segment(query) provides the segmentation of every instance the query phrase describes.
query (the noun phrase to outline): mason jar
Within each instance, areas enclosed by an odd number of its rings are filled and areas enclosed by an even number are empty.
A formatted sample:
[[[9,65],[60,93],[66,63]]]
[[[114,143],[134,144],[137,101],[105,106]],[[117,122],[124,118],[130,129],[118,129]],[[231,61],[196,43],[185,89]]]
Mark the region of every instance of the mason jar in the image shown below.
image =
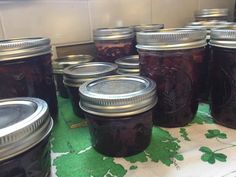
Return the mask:
[[[50,145],[49,138],[53,125],[53,121],[49,114],[48,106],[47,106],[46,102],[40,99],[27,97],[18,98],[4,99],[0,100],[0,168],[0,177],[50,177],[51,172],[51,168]]]
[[[207,30],[207,34],[206,38],[207,44],[205,52],[205,57],[202,65],[200,70],[201,72],[201,79],[199,95],[199,101],[201,102],[208,103],[209,101],[209,90],[211,81],[209,78],[212,62],[210,59],[210,47],[208,44],[208,43],[210,39],[210,33],[211,29],[218,28],[223,28],[229,26],[233,24],[232,22],[220,21],[203,21],[199,22],[192,22],[185,26],[188,28],[198,30]]]
[[[124,75],[115,75],[95,79],[94,81],[87,82],[80,86],[79,90],[80,92],[80,106],[84,111],[85,116],[87,120],[91,137],[92,145],[98,152],[107,156],[118,157],[124,157],[134,155],[146,149],[150,142],[152,133],[152,109],[156,104],[157,100],[156,93],[156,83],[150,79],[138,76]]]
[[[206,42],[206,31],[202,30],[180,29],[165,29],[158,32],[141,32],[137,33],[137,39],[138,45],[136,46],[138,50],[140,61],[140,75],[143,76],[148,77],[156,81],[157,87],[157,95],[159,100],[158,103],[154,109],[154,115],[153,120],[156,125],[167,127],[178,127],[183,126],[191,122],[195,115],[198,107],[198,98],[200,75],[200,67],[204,59]]]
[[[135,52],[135,46],[134,42],[135,42],[133,29],[128,27],[123,27],[119,28],[100,28],[95,30],[93,35],[97,54],[96,60],[100,62],[113,62],[118,58],[124,57],[126,56],[133,55]]]
[[[46,101],[49,106],[50,113],[54,120],[57,118],[58,113],[56,92],[51,62],[51,51],[50,40],[47,38],[24,38],[20,39],[3,40],[0,42],[0,99],[6,98],[19,97],[37,97],[42,99]]]
[[[202,9],[198,11],[195,12],[195,20],[198,21],[209,21],[213,20],[226,21],[228,20],[229,12],[229,10],[228,9],[220,8],[218,9]]]
[[[68,94],[66,88],[63,83],[63,69],[69,66],[76,65],[76,64],[85,63],[93,61],[94,58],[92,56],[88,55],[69,55],[57,59],[53,61],[52,66],[53,64],[53,70],[56,83],[57,89],[59,93],[60,96],[64,98],[68,98]]]
[[[212,58],[213,64],[211,72],[211,80],[212,84],[211,91],[211,98],[210,107],[211,113],[213,117],[216,122],[227,127],[236,128],[236,69],[236,26],[231,26],[233,27],[229,27],[218,29],[213,29],[211,32],[211,37],[210,42]]]
[[[79,96],[79,87],[84,83],[88,81],[90,81],[103,76],[114,75],[116,72],[118,66],[116,64],[105,62],[91,62],[89,63],[83,63],[65,68],[63,72],[64,74],[63,78],[63,82],[65,85],[67,89],[69,96],[70,97],[74,113],[81,118],[84,118],[83,110],[80,109],[79,104],[80,97]]]
[[[127,74],[132,75],[139,75],[139,56],[137,55],[132,55],[130,56],[129,56],[121,58],[115,60],[115,63],[118,65],[117,74],[123,75]]]

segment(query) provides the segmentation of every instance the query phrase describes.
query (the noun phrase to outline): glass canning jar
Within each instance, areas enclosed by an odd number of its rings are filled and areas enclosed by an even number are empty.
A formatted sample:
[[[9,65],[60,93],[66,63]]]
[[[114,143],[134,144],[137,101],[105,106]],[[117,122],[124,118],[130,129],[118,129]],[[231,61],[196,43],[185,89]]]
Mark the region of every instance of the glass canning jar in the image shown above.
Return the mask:
[[[201,75],[201,79],[199,95],[199,101],[202,102],[207,102],[208,104],[209,98],[209,90],[210,86],[209,71],[211,67],[212,63],[212,62],[210,59],[210,47],[208,44],[208,43],[210,39],[210,33],[211,29],[217,28],[221,28],[229,26],[233,24],[232,22],[220,21],[203,21],[199,22],[192,22],[187,25],[186,24],[186,28],[194,29],[199,30],[207,30],[207,34],[206,41],[207,39],[207,44],[205,52],[205,57],[200,70]]]
[[[158,32],[141,32],[137,33],[138,49],[140,61],[140,75],[148,77],[157,82],[157,95],[159,100],[158,103],[154,109],[154,116],[153,118],[154,124],[166,127],[176,127],[183,126],[191,122],[198,108],[198,100],[197,98],[199,90],[200,73],[199,71],[204,58],[206,42],[206,31],[202,30],[180,29],[165,29]]]
[[[51,171],[50,145],[49,140],[50,133],[53,127],[53,123],[52,119],[49,114],[48,107],[45,101],[35,98],[25,97],[18,98],[4,99],[0,100],[0,168],[0,177],[50,177]]]
[[[202,9],[200,10],[195,12],[195,20],[198,21],[209,21],[213,20],[226,21],[228,20],[229,10],[227,9]]]
[[[129,56],[121,58],[115,60],[115,63],[118,65],[117,74],[123,75],[126,74],[135,75],[139,75],[139,56],[137,55],[131,55],[133,56]]]
[[[91,137],[92,145],[98,152],[107,156],[122,157],[134,155],[146,149],[150,142],[152,131],[152,107],[157,103],[156,90],[156,83],[150,79],[138,76],[126,75],[115,75],[100,78],[86,83],[79,88],[80,94],[80,107],[84,110],[86,119],[87,119]]]
[[[4,40],[0,41],[0,84],[0,99],[6,98],[19,97],[36,97],[40,98],[44,100],[48,103],[49,107],[50,113],[54,120],[57,118],[58,113],[56,92],[52,69],[51,60],[51,51],[50,40],[47,38],[21,38],[23,39]]]
[[[94,40],[97,53],[97,58],[96,56],[97,61],[102,62],[113,62],[116,60],[115,59],[135,54],[134,32],[133,29],[127,27],[124,27],[120,28],[101,28],[94,31]]]
[[[212,58],[213,64],[211,72],[211,100],[210,105],[211,113],[213,117],[216,122],[227,127],[236,128],[236,26],[231,26],[233,27],[229,27],[218,29],[213,29],[211,32],[211,37],[210,42]]]
[[[79,96],[79,87],[85,82],[90,81],[99,77],[111,75],[115,74],[118,66],[116,64],[105,62],[92,62],[88,63],[84,63],[76,65],[71,66],[64,69],[63,73],[64,73],[63,79],[63,83],[64,83],[68,91],[68,93],[72,103],[74,113],[81,118],[84,118],[83,111],[80,109],[79,104],[80,97]]]
[[[54,75],[58,92],[59,92],[59,95],[64,98],[68,98],[68,94],[66,88],[63,83],[63,69],[69,66],[76,65],[76,64],[85,63],[93,61],[94,58],[92,56],[88,55],[70,55],[60,58],[57,59],[52,62]]]

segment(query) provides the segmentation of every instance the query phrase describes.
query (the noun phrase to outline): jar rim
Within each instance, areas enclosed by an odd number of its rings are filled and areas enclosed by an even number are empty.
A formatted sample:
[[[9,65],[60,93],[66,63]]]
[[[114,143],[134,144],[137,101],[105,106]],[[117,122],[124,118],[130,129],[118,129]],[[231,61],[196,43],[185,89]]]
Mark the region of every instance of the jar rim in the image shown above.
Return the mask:
[[[172,50],[187,49],[203,47],[207,45],[206,40],[206,34],[207,34],[206,30],[197,30],[185,28],[171,28],[167,29],[162,29],[158,31],[154,32],[138,32],[137,35],[137,43],[136,48],[140,49],[153,50]]]
[[[157,101],[156,90],[156,86],[155,82],[148,78],[143,77],[139,76],[129,75],[114,75],[112,76],[108,76],[96,79],[92,81],[87,82],[80,86],[79,90],[80,94],[80,107],[86,112],[96,115],[103,116],[107,118],[112,117],[112,118],[133,115],[145,112],[149,110],[156,105]]]
[[[99,28],[95,30],[94,29],[93,36],[94,40],[97,41],[108,40],[108,41],[112,40],[116,40],[129,39],[134,37],[134,30],[132,28],[128,27],[118,27],[114,28]]]
[[[227,48],[236,48],[236,25],[232,25],[224,28],[216,28],[211,30],[211,36],[210,40],[209,45],[218,47]]]
[[[227,17],[229,12],[229,10],[225,8],[215,8],[211,9],[202,9],[198,11],[195,12],[195,17],[198,18],[203,18],[218,17]]]
[[[161,29],[165,28],[164,27],[164,24],[141,24],[143,25],[138,25],[134,26],[134,30],[135,32],[148,31],[155,31]]]
[[[89,81],[98,77],[114,74],[118,67],[116,64],[107,62],[90,62],[86,63],[83,63],[67,67],[63,70],[63,83],[68,86],[77,87],[81,85],[83,83],[87,81]]]
[[[53,68],[53,72],[57,74],[63,74],[63,69],[69,66],[70,66],[82,63],[90,62],[94,60],[94,57],[90,55],[80,54],[76,55],[69,55],[65,56],[55,59],[52,63]]]
[[[53,121],[49,114],[47,103],[41,99],[28,97],[23,97],[19,98],[4,99],[0,100],[0,108],[2,112],[1,116],[11,117],[11,122],[4,122],[4,119],[0,120],[1,124],[0,135],[0,146],[1,152],[0,157],[0,161],[13,157],[26,151],[34,146],[43,140],[47,136],[48,136],[51,131],[53,125]]]
[[[128,56],[116,59],[115,62],[118,66],[118,69],[139,69],[139,55],[132,55]]]
[[[33,37],[31,38],[20,38],[1,40],[0,43],[0,62],[3,61],[13,60],[18,59],[27,58],[36,56],[40,56],[46,54],[50,54],[51,52],[50,38],[38,37]]]

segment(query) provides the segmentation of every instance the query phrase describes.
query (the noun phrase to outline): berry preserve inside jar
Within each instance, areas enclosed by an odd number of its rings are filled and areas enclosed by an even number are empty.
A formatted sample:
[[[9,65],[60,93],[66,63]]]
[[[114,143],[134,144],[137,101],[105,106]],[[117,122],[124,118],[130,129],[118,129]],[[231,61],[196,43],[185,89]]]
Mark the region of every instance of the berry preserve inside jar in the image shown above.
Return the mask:
[[[52,127],[53,126],[53,122],[49,114],[46,102],[42,100],[34,98],[18,98],[6,99],[0,100],[0,147],[1,151],[0,156],[0,176],[3,177],[38,177],[40,176],[45,177],[49,177],[51,169],[50,147],[49,138]]]
[[[113,62],[118,58],[119,58],[135,54],[134,32],[133,29],[127,27],[124,27],[120,28],[101,28],[94,31],[94,39],[97,55],[96,59],[100,62]]]
[[[104,76],[112,75],[116,73],[117,65],[112,63],[104,62],[91,62],[89,63],[84,63],[76,65],[71,66],[64,69],[64,76],[63,81],[68,91],[69,96],[71,100],[74,113],[81,118],[84,118],[83,111],[80,109],[79,104],[80,97],[79,96],[79,92],[78,90],[80,86],[81,85],[85,82],[90,81],[96,78]]]
[[[77,64],[91,62],[93,59],[93,57],[89,55],[70,55],[60,58],[57,59],[53,61],[52,66],[53,64],[53,70],[56,83],[58,92],[59,92],[59,95],[64,98],[68,98],[68,94],[66,88],[63,83],[63,69],[69,66],[75,65]]]
[[[25,38],[21,39],[6,40],[0,41],[0,82],[5,84],[0,84],[0,99],[6,98],[19,97],[35,97],[40,98],[46,101],[49,106],[50,113],[54,120],[55,118],[56,120],[58,112],[56,92],[52,69],[51,60],[51,51],[50,40],[46,38]]]
[[[220,29],[213,29],[211,33],[211,38],[210,42],[211,48],[212,59],[211,82],[212,83],[211,88],[211,100],[210,105],[211,113],[215,121],[220,124],[232,128],[236,128],[236,69],[236,30],[235,26],[231,26],[233,27],[228,27]]]
[[[143,32],[137,33],[138,45],[137,45],[140,61],[140,75],[153,79],[157,84],[157,95],[159,100],[154,110],[153,122],[156,125],[167,127],[176,127],[183,126],[191,122],[195,115],[198,107],[198,97],[200,78],[200,74],[199,70],[204,58],[204,56],[206,41],[206,31],[201,30],[175,29],[168,29],[157,32],[150,32],[152,33]]]
[[[96,79],[96,80],[84,83],[80,88],[80,106],[84,111],[87,119],[91,137],[92,145],[98,152],[107,156],[120,157],[131,156],[143,151],[149,145],[152,132],[152,109],[157,101],[155,85],[154,81],[144,77],[127,75],[115,75],[113,76],[109,76]]]

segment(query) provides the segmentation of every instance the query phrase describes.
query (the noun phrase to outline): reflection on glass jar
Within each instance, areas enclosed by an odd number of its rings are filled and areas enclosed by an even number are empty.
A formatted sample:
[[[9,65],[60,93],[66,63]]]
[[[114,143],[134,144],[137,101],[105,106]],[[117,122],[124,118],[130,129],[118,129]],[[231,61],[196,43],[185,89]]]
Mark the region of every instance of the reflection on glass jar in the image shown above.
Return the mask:
[[[24,97],[27,96],[32,97],[36,97],[40,98],[44,100],[48,103],[50,112],[52,117],[56,119],[58,113],[56,91],[53,77],[51,61],[51,53],[50,40],[46,38],[29,38],[25,39],[5,40],[0,42],[0,82],[5,84],[0,84],[0,98]]]
[[[211,81],[212,85],[211,92],[211,101],[210,103],[211,113],[216,122],[225,126],[233,128],[236,128],[236,111],[235,113],[236,107],[236,36],[236,27],[227,27],[222,29],[216,29],[212,30],[212,34],[210,42],[213,64],[211,72]]]
[[[157,100],[156,93],[156,86],[155,82],[147,78],[129,75],[121,76],[123,75],[117,75],[113,76],[103,77],[84,84],[80,87],[80,106],[84,111],[87,119],[91,137],[92,144],[96,151],[108,156],[119,157],[131,156],[143,151],[149,145],[152,133],[152,109],[156,104]]]
[[[158,103],[154,110],[154,116],[153,118],[154,124],[167,127],[174,127],[183,126],[191,122],[198,108],[198,101],[197,97],[199,92],[200,74],[199,70],[204,58],[206,41],[205,39],[206,35],[206,31],[199,30],[177,29],[173,29],[169,30],[162,30],[158,32],[150,33],[138,33],[138,44],[137,46],[140,58],[140,75],[148,77],[156,81],[157,87]]]
[[[42,100],[34,98],[20,98],[4,99],[0,101],[0,143],[1,141],[0,147],[1,151],[0,158],[0,177],[26,177],[30,176],[35,177],[49,177],[51,173],[51,168],[50,147],[49,138],[53,123],[48,111],[47,104]]]
[[[124,28],[101,28],[94,31],[94,37],[95,45],[97,53],[97,58],[96,56],[97,61],[101,62],[113,62],[116,60],[115,59],[131,55],[135,53],[134,34],[133,29],[126,27],[122,27]]]

